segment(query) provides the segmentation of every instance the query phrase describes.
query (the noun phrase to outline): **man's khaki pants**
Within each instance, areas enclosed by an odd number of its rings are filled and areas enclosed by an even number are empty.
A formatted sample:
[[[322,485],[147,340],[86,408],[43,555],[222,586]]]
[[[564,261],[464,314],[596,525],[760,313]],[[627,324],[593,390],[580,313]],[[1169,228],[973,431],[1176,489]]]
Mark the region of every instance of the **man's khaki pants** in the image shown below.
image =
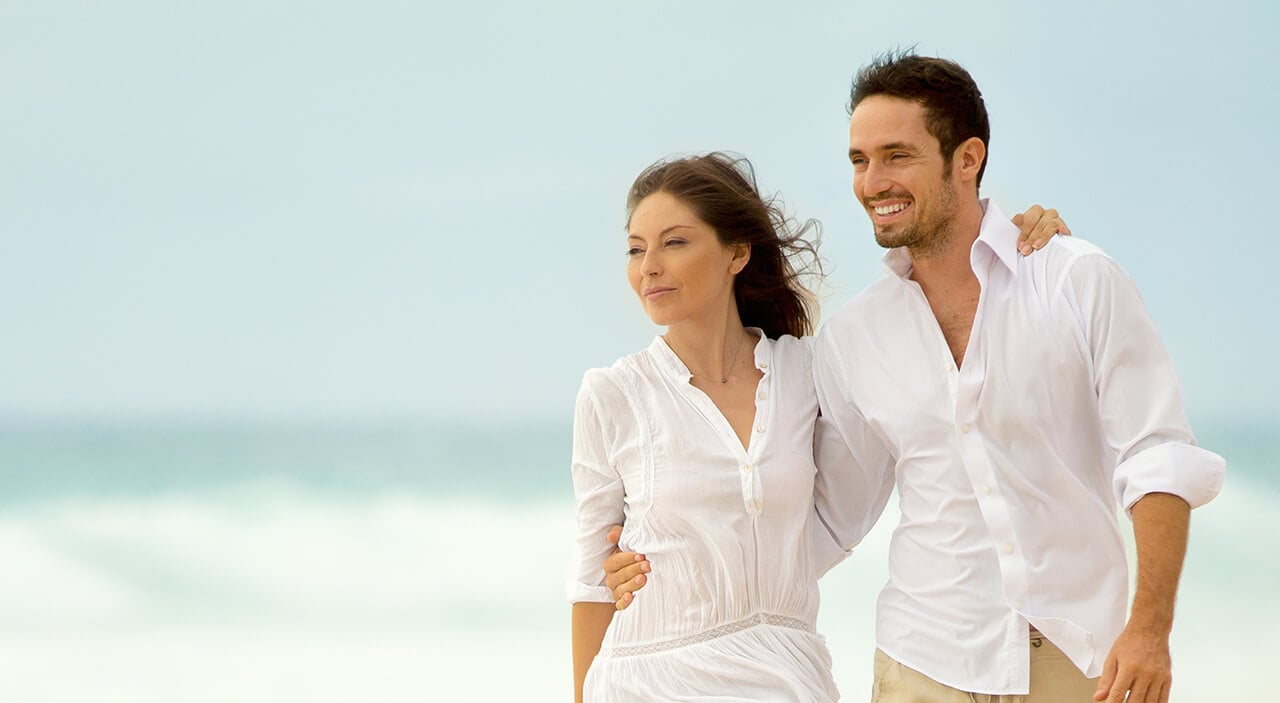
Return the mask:
[[[877,649],[875,656],[875,670],[872,703],[1091,703],[1100,679],[1087,679],[1056,646],[1038,632],[1033,632],[1031,636],[1030,675],[1030,693],[1026,695],[998,695],[969,693],[940,684],[926,676],[897,662]]]

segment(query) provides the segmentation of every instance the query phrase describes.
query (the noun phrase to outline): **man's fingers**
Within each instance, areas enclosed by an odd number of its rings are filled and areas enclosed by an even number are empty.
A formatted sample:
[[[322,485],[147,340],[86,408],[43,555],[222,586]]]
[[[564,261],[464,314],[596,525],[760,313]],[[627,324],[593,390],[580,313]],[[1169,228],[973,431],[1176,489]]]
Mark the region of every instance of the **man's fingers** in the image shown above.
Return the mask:
[[[1110,693],[1117,671],[1117,667],[1116,660],[1110,654],[1104,664],[1104,670],[1099,682],[1099,687],[1093,697],[1095,701],[1102,701],[1106,700]]]
[[[1147,676],[1137,676],[1129,687],[1128,700],[1132,703],[1154,703],[1154,700],[1148,700],[1148,694],[1151,688],[1151,679]],[[1124,700],[1123,694],[1119,700]]]
[[[1125,703],[1125,698],[1133,683],[1133,676],[1122,668],[1117,675],[1115,681],[1112,685],[1107,699],[1107,703]],[[1138,702],[1142,699],[1134,699]]]
[[[643,555],[632,552],[619,552],[607,558],[604,565],[605,579],[605,585],[612,589],[616,589],[619,585],[633,579],[636,575],[649,571],[649,566]]]
[[[643,577],[647,570],[645,566],[648,562],[641,562],[612,573],[606,576],[606,585],[613,590],[616,598],[625,590],[637,590],[633,587],[627,588],[634,585],[637,578],[642,579],[638,585],[643,585]]]
[[[619,544],[623,527],[619,525],[613,525],[610,529],[607,535],[607,541],[615,546]]]
[[[615,598],[615,609],[622,610],[629,606],[634,599],[634,592],[642,588],[647,582],[647,577],[643,574],[637,574],[637,575],[621,584],[613,590]]]
[[[1158,703],[1168,703],[1171,689],[1171,679],[1165,681],[1158,697]]]

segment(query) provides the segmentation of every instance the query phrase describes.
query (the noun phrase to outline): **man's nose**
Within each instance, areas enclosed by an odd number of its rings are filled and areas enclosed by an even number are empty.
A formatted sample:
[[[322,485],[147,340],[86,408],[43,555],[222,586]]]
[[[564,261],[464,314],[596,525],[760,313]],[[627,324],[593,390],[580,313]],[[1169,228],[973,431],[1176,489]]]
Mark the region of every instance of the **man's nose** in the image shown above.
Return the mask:
[[[891,188],[891,183],[887,176],[885,169],[875,164],[868,164],[858,180],[862,183],[859,189],[864,196],[869,196],[885,192]]]

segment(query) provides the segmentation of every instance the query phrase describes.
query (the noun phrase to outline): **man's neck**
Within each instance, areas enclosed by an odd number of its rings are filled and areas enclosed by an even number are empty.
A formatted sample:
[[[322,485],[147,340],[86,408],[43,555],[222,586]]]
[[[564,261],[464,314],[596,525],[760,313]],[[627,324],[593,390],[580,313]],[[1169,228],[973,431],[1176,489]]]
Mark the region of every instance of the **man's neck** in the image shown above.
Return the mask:
[[[950,231],[943,246],[926,251],[909,250],[913,270],[911,278],[926,288],[941,286],[947,287],[974,277],[970,260],[971,248],[980,233],[984,212],[979,201],[975,198],[959,209],[949,224]]]

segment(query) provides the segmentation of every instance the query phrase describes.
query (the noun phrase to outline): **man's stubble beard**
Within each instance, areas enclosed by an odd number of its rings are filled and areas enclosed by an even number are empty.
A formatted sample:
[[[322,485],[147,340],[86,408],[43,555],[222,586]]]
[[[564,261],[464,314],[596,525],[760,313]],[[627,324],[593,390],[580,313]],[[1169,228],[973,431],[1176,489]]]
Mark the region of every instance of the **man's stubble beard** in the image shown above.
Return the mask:
[[[927,258],[945,249],[949,244],[953,235],[952,224],[957,213],[959,198],[954,190],[949,173],[944,172],[943,186],[940,190],[935,210],[936,216],[916,220],[897,233],[886,232],[877,227],[875,233],[877,243],[887,249],[902,247],[907,247],[912,258],[917,260]]]

